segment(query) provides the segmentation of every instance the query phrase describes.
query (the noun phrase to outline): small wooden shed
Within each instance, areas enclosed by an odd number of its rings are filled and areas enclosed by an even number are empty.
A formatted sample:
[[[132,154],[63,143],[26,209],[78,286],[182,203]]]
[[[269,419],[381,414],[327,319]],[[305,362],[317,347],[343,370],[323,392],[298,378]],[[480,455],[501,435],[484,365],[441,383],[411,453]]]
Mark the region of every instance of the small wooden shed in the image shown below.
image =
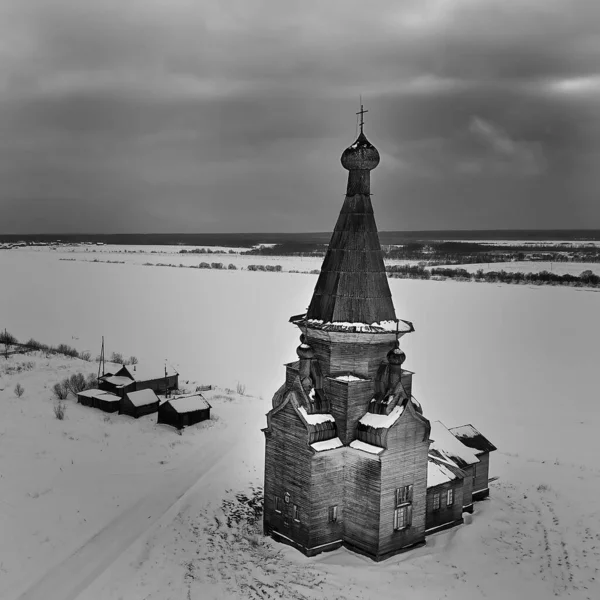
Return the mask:
[[[98,408],[106,412],[115,412],[119,410],[121,398],[117,395],[100,389],[88,389],[77,394],[78,402],[83,405]]]
[[[119,413],[129,415],[135,418],[157,412],[159,407],[159,400],[155,392],[149,389],[139,390],[140,391],[129,392],[124,396],[120,404],[120,408]]]
[[[158,408],[158,423],[164,423],[180,429],[197,423],[209,419],[211,406],[200,393],[196,393],[189,395],[172,397],[164,401]]]

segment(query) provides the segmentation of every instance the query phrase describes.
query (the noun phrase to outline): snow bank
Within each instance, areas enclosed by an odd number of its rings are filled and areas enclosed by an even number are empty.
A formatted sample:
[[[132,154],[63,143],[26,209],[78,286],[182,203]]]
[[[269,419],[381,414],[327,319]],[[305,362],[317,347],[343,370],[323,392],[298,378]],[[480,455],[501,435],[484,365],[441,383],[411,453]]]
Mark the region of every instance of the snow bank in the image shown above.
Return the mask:
[[[311,425],[315,425],[324,423],[329,422],[335,422],[333,415],[329,414],[308,414],[303,406],[299,406],[299,410],[306,422]]]
[[[369,453],[378,455],[383,452],[384,448],[378,447],[364,442],[359,440],[355,440],[348,445],[352,448],[364,451]]]
[[[398,405],[387,415],[369,413],[365,414],[359,421],[360,424],[372,427],[377,429],[380,428],[390,428],[399,418],[402,414],[405,407]]]
[[[332,439],[328,440],[321,441],[311,444],[311,446],[315,451],[319,452],[339,448],[343,446],[343,444],[340,439],[337,437]]]

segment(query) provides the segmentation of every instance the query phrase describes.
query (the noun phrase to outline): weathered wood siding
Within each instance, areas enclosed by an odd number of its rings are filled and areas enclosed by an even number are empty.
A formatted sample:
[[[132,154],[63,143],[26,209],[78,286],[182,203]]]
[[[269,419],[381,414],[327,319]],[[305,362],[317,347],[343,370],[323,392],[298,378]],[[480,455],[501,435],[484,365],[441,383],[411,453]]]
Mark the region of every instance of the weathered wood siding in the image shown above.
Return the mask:
[[[473,487],[474,481],[473,477],[474,473],[474,466],[476,465],[472,465],[462,469],[465,474],[464,480],[462,488],[463,498],[463,508],[467,508],[472,506],[473,498]]]
[[[309,546],[313,548],[334,542],[343,538],[344,514],[344,471],[345,447],[333,450],[319,452],[314,455],[311,462],[311,508],[309,517],[310,537]],[[337,521],[332,523],[329,522],[329,510],[330,506],[337,506]]]
[[[427,485],[427,469],[429,442],[426,423],[414,416],[410,409],[406,409],[397,423],[391,427],[387,435],[387,450],[382,453],[381,500],[380,508],[381,518],[379,529],[379,556],[391,555],[401,549],[424,541]],[[394,531],[394,513],[396,506],[396,489],[408,485],[413,485],[412,524],[407,529]]]
[[[430,530],[434,528],[453,524],[462,520],[463,495],[462,490],[462,479],[457,479],[450,482],[427,489],[427,502],[426,529]],[[452,506],[447,506],[446,501],[448,489],[452,489],[454,494],[454,500]],[[434,494],[440,493],[440,509],[433,510]]]
[[[489,492],[488,486],[489,472],[489,453],[484,453],[478,456],[480,462],[476,464],[476,473],[475,482],[473,488],[473,495],[475,499],[485,497]]]
[[[344,523],[345,541],[354,547],[372,556],[377,556],[379,541],[379,519],[381,480],[381,463],[377,455],[373,455],[347,447],[345,456],[346,462],[344,473],[345,486],[344,515]]]
[[[304,548],[308,547],[310,540],[309,532],[311,464],[313,452],[308,445],[306,428],[289,400],[283,408],[272,415],[270,421],[271,431],[266,433],[264,503],[264,528],[266,533],[275,530],[290,538]],[[298,506],[300,511],[300,522],[294,521],[292,513],[294,503]],[[275,512],[275,496],[281,499],[281,514]],[[288,505],[284,501],[286,491],[291,497]]]
[[[366,413],[369,403],[373,396],[373,382],[369,380],[346,382],[325,377],[325,391],[330,402],[331,413],[336,420],[338,435],[343,443],[347,445],[356,438],[356,427],[359,419]]]
[[[141,381],[135,381],[135,391],[150,389],[158,393],[163,393],[170,389],[178,389],[178,375],[173,375],[171,376]]]

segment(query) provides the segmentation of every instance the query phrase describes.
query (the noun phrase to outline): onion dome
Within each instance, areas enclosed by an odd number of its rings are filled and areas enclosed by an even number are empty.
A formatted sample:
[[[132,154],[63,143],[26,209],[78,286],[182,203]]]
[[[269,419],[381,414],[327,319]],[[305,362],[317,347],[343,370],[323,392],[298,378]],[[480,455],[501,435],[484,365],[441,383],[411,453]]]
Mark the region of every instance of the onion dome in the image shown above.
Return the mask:
[[[389,364],[396,365],[401,365],[405,362],[406,357],[405,353],[399,348],[399,343],[400,342],[396,341],[395,347],[388,352],[387,357]]]
[[[296,350],[298,356],[301,360],[304,359],[308,360],[313,359],[315,355],[314,351],[311,346],[305,343],[306,339],[304,333],[300,337],[301,343]]]
[[[344,151],[341,157],[341,163],[344,168],[349,171],[358,170],[371,170],[377,167],[380,161],[379,152],[367,139],[362,130],[356,141]]]

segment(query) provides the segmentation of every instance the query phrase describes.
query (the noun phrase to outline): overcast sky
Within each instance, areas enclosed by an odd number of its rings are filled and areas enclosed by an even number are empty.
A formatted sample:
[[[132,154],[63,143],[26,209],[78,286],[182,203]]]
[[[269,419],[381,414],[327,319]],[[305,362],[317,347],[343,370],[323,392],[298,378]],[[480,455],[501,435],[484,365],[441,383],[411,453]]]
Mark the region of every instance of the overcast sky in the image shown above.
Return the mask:
[[[182,232],[331,231],[344,196],[347,175],[339,161],[342,150],[354,141],[360,93],[367,110],[365,132],[381,153],[381,165],[372,173],[372,193],[380,230],[515,228],[600,228],[600,2],[594,0],[109,0],[1,0],[0,5],[0,233],[75,232]]]

